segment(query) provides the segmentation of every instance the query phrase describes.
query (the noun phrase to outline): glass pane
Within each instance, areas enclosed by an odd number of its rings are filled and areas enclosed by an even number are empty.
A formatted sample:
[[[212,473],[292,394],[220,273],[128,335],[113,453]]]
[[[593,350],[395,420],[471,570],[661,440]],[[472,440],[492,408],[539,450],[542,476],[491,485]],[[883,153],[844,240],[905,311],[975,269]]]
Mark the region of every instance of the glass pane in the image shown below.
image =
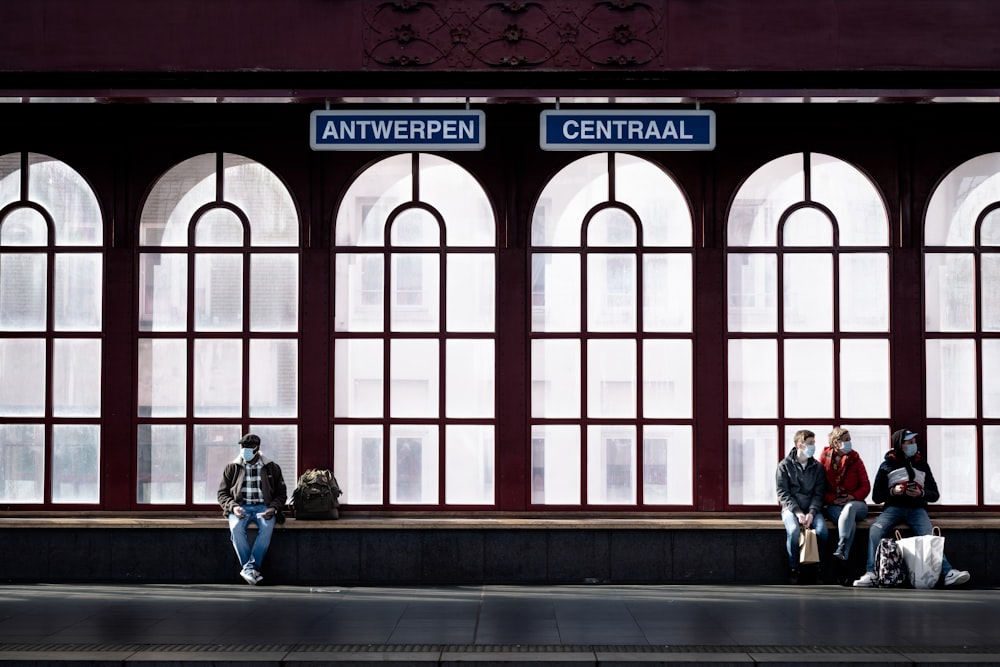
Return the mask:
[[[542,505],[579,505],[581,497],[581,454],[580,430],[579,426],[559,425],[533,425],[531,433],[531,503]]]
[[[439,417],[439,340],[391,340],[390,345],[390,417],[411,417],[434,418]]]
[[[784,259],[783,292],[783,323],[785,331],[833,332],[833,282],[832,255],[824,254],[785,254]]]
[[[850,432],[853,449],[857,451],[865,465],[869,480],[873,482],[879,466],[882,462],[886,453],[891,449],[891,433],[888,425],[860,425],[842,424],[842,427]],[[828,442],[828,432],[823,434],[822,439],[817,433],[817,446],[821,443],[825,446]]]
[[[99,417],[101,412],[102,360],[102,341],[98,339],[55,339],[53,343],[52,411],[54,417]]]
[[[733,418],[777,418],[777,343],[773,340],[734,339],[729,341],[728,350],[728,417]]]
[[[842,254],[839,258],[839,271],[840,305],[839,314],[841,331],[859,332],[864,331],[887,332],[889,328],[889,289],[888,256],[884,254],[865,253],[861,254]]]
[[[984,216],[980,230],[980,245],[984,246],[993,247],[1000,246],[1000,210],[994,210]]]
[[[785,416],[790,418],[803,417],[833,417],[833,345],[831,340],[784,340],[784,390]]]
[[[692,220],[691,211],[684,194],[673,178],[658,166],[644,159],[624,153],[615,153],[615,200],[629,205],[636,211],[642,226],[644,247],[658,246],[687,247],[692,244]]]
[[[490,418],[494,417],[495,395],[495,363],[494,342],[490,340],[447,340],[446,345],[446,418]]]
[[[933,339],[926,341],[926,370],[927,416],[933,418],[975,418],[977,409],[976,390],[977,378],[975,340],[945,340]]]
[[[206,211],[195,221],[195,246],[221,246],[240,247],[244,245],[244,231],[242,222],[233,210],[217,207]]]
[[[857,340],[843,339],[840,343],[840,395],[842,416],[854,418],[886,418],[890,417],[889,364],[889,345],[887,340]]]
[[[28,178],[28,199],[39,204],[51,214],[54,220],[56,246],[98,246],[102,244],[102,215],[95,195],[81,175],[64,163],[44,155],[31,153],[29,157]]]
[[[0,424],[0,483],[0,501],[7,503],[43,503],[45,459],[44,427],[39,424]]]
[[[692,429],[688,426],[644,426],[643,431],[643,501],[645,505],[693,505],[693,484],[694,474]]]
[[[0,385],[0,417],[41,417],[45,415],[46,363],[45,341],[41,339],[12,339],[0,339],[0,378],[4,378]]]
[[[643,259],[643,330],[649,332],[688,332],[692,330],[693,297],[692,258],[690,254],[644,254]]]
[[[139,257],[139,331],[185,331],[187,327],[187,256],[178,254],[141,253]]]
[[[447,258],[447,331],[452,332],[492,332],[495,327],[495,256],[491,254],[450,254]]]
[[[0,209],[13,202],[21,200],[21,163],[22,153],[9,153],[0,155]]]
[[[241,331],[243,327],[243,257],[239,254],[226,254],[205,253],[195,256],[195,290],[194,295],[195,331]]]
[[[438,427],[429,425],[392,425],[390,429],[390,504],[438,504]]]
[[[250,343],[249,391],[250,407],[250,416],[254,418],[271,417],[296,417],[298,413],[298,345],[296,340],[268,339],[252,339]]]
[[[139,424],[137,436],[137,458],[136,499],[139,504],[180,504],[185,502],[185,488],[186,484],[185,427],[180,425],[161,425]]]
[[[96,425],[52,425],[52,503],[70,503],[95,504],[100,502],[100,427]]]
[[[138,240],[142,246],[188,246],[188,227],[196,211],[204,205],[214,203],[220,199],[215,178],[217,155],[213,153],[194,157],[184,161],[169,170],[156,182],[143,207]]]
[[[0,252],[0,331],[40,331],[46,329],[47,293],[47,255],[43,253],[16,253]]]
[[[833,245],[833,229],[830,219],[819,209],[813,207],[799,208],[789,215],[783,226],[782,233],[782,244],[787,247],[816,247],[821,246],[828,247]]]
[[[929,253],[924,255],[925,267],[925,306],[927,331],[973,331],[975,327],[975,282],[974,259],[972,254],[945,254]]]
[[[383,331],[384,258],[382,254],[345,254],[336,255],[335,296],[335,327],[337,331]]]
[[[235,459],[239,451],[237,442],[242,436],[239,425],[195,425],[193,443],[192,502],[196,504],[217,504],[217,494],[222,472],[227,464]],[[286,477],[286,484],[291,485],[291,480]],[[262,443],[262,453],[264,448]]]
[[[293,254],[253,254],[251,258],[251,291],[250,298],[252,331],[293,332],[298,330],[299,305],[299,267],[298,256]]]
[[[611,504],[635,505],[637,501],[636,446],[636,430],[634,426],[610,426],[590,425],[587,431],[587,502],[592,505]]]
[[[587,213],[596,205],[609,200],[608,154],[602,153],[585,156],[564,167],[547,183],[540,196],[533,211],[531,234],[531,245],[536,246],[579,246],[581,242],[581,225]]]
[[[298,474],[298,426],[294,424],[263,424],[251,422],[248,431],[258,435],[261,439],[261,452],[276,463],[280,468],[287,487],[290,500]]]
[[[435,217],[427,209],[415,208],[410,208],[401,212],[392,222],[390,228],[390,244],[395,247],[408,247],[412,246],[435,247],[442,245],[441,228]]]
[[[654,340],[648,339],[643,342],[643,417],[648,418],[691,418],[693,414],[692,344],[690,340]]]
[[[627,212],[619,208],[606,208],[594,214],[587,227],[587,245],[592,247],[605,246],[634,247],[638,244],[636,223]]]
[[[981,316],[981,331],[986,332],[1000,332],[1000,291],[995,287],[1000,284],[1000,254],[990,253],[981,254],[982,289],[979,290],[982,295]]]
[[[336,231],[336,246],[384,246],[384,227],[389,214],[398,206],[413,199],[412,171],[412,155],[402,154],[384,159],[362,172],[350,186],[337,212]]]
[[[298,244],[298,217],[294,203],[288,190],[276,175],[261,164],[242,156],[225,153],[223,157],[224,180],[223,187],[223,199],[241,209],[249,218],[251,229],[251,246],[294,246]]]
[[[482,186],[466,169],[440,156],[421,153],[419,157],[419,199],[435,207],[443,216],[447,231],[448,246],[496,246],[495,220],[492,207]]]
[[[777,239],[777,225],[781,216],[788,207],[805,199],[804,163],[802,154],[796,153],[777,158],[758,168],[741,186],[734,199],[729,215],[727,226],[728,246],[775,246]]]
[[[391,280],[392,304],[390,313],[392,331],[440,331],[440,279],[441,257],[436,254],[393,253],[391,257]]]
[[[983,444],[984,458],[983,462],[984,492],[983,503],[991,505],[1000,504],[1000,426],[983,425]]]
[[[929,202],[925,224],[925,245],[930,246],[973,246],[975,222],[982,210],[1000,199],[1000,153],[990,153],[973,158],[960,165],[947,175],[936,188]]]
[[[761,505],[774,506],[776,502],[775,473],[779,459],[777,455],[779,448],[777,438],[777,428],[769,425],[730,425],[728,448],[729,503],[733,505]]]
[[[983,417],[989,419],[1000,418],[1000,375],[996,371],[1000,366],[1000,339],[982,339],[982,383]],[[988,368],[989,372],[985,372]]]
[[[977,439],[975,425],[928,425],[925,447],[927,460],[937,482],[941,496],[937,504],[950,505],[976,505],[978,501],[977,493],[979,473],[977,463]]]
[[[734,332],[777,332],[777,256],[773,254],[751,254],[729,253],[727,260],[728,330]]]
[[[242,341],[231,339],[202,339],[194,341],[194,376],[193,381],[194,403],[194,417],[239,417],[242,413]]]
[[[382,455],[382,427],[378,425],[335,425],[334,430],[334,472],[343,492],[339,502],[353,505],[382,503],[383,460]]]
[[[575,254],[533,254],[531,283],[532,330],[537,332],[580,331],[581,275],[580,256]]]
[[[580,400],[581,371],[580,366],[580,340],[539,340],[532,340],[531,350],[532,358],[532,381],[531,416],[537,418],[579,418],[581,409]]]
[[[491,505],[495,503],[495,475],[494,430],[492,426],[478,425],[447,425],[446,430],[446,478],[445,503],[452,505]]]
[[[46,246],[48,237],[47,225],[44,216],[37,210],[25,207],[20,207],[11,210],[0,222],[0,246]]]
[[[137,413],[139,417],[180,417],[186,415],[187,377],[187,345],[185,340],[153,339],[144,339],[140,338],[138,342],[138,409]]]
[[[812,200],[824,205],[831,210],[839,228],[839,245],[844,246],[888,246],[888,219],[885,206],[876,188],[869,178],[854,166],[837,158],[813,152],[810,156],[811,168],[810,183]]]
[[[68,254],[60,253],[55,255],[54,315],[55,329],[59,331],[100,331],[102,324],[102,258],[100,254]]]
[[[590,340],[587,344],[588,360],[587,379],[588,401],[588,418],[635,418],[637,409],[636,362],[636,340]]]
[[[635,254],[592,254],[588,256],[587,268],[588,272],[587,279],[588,308],[587,323],[589,331],[636,331],[637,323],[637,291],[636,258]]]
[[[334,417],[381,417],[383,408],[383,381],[384,353],[383,340],[348,339],[335,341],[335,352],[334,369],[335,374]]]

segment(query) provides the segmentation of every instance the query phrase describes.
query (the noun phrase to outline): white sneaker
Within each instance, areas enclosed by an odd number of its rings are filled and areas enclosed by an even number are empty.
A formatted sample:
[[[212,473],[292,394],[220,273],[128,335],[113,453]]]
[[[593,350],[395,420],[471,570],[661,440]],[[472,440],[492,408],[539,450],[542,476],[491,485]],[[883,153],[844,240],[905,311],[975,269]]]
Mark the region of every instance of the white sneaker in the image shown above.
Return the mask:
[[[876,576],[874,572],[866,572],[862,577],[854,581],[853,584],[854,587],[874,587],[876,579]]]
[[[259,575],[254,571],[241,570],[240,575],[248,584],[252,585],[256,585],[260,579]]]
[[[969,572],[955,569],[951,569],[944,577],[944,586],[960,585],[969,581],[971,577]]]

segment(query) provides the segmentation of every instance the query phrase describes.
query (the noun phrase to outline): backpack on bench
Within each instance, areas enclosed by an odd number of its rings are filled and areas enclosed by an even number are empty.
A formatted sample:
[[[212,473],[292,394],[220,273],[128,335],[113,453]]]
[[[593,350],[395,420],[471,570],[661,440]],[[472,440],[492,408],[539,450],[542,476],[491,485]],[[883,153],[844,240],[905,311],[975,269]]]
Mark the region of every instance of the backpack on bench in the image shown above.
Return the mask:
[[[326,469],[308,469],[298,478],[296,487],[292,494],[291,503],[296,520],[312,520],[335,519],[339,518],[339,502],[338,498],[342,492],[332,472]]]

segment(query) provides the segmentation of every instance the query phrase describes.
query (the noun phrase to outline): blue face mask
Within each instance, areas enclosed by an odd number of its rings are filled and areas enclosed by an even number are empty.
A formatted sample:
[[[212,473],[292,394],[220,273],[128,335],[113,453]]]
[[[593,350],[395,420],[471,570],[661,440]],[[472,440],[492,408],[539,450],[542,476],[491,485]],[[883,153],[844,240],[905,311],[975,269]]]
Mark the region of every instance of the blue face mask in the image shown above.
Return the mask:
[[[907,458],[912,458],[917,452],[918,448],[915,443],[906,443],[903,447],[903,452]]]
[[[805,455],[810,458],[814,456],[815,452],[815,445],[807,445],[805,448]]]
[[[248,462],[252,460],[255,456],[256,452],[254,448],[242,448],[242,456],[244,460]]]
[[[852,444],[850,440],[846,441],[842,441],[842,450],[844,453],[848,453],[852,451]]]

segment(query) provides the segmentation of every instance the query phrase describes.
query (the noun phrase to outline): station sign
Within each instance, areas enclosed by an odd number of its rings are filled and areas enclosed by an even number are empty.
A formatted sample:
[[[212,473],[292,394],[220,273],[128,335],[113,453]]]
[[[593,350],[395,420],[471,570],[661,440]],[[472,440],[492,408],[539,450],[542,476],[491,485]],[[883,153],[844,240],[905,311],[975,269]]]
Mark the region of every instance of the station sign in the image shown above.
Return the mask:
[[[310,145],[313,150],[350,151],[398,151],[421,150],[457,151],[479,151],[485,148],[485,113],[481,110],[400,111],[395,110],[315,110],[310,117]]]
[[[639,150],[648,151],[661,151],[680,150],[684,151],[711,150],[715,149],[716,135],[715,113],[711,111],[693,110],[604,110],[546,110],[541,112],[540,127],[540,148],[549,151]]]

